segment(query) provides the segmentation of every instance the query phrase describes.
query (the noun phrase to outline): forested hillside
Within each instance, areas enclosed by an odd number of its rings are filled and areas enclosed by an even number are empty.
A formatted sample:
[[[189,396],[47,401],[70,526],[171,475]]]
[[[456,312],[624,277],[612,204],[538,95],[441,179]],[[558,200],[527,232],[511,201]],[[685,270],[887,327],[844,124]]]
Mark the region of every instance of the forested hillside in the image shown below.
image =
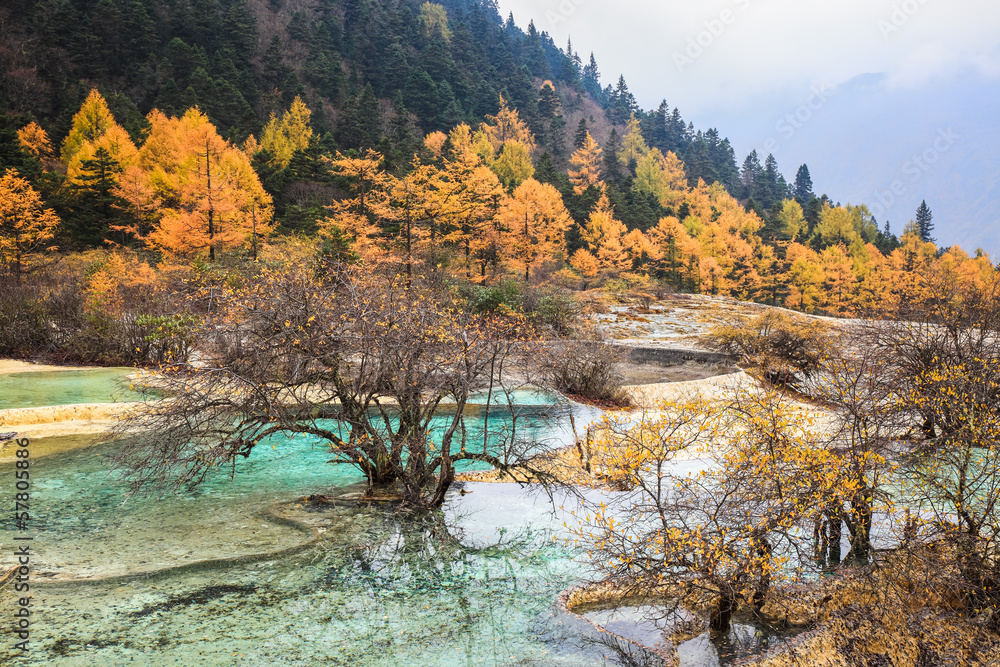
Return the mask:
[[[848,314],[889,299],[911,299],[931,271],[974,283],[993,270],[988,257],[935,247],[931,210],[924,204],[900,240],[881,229],[867,208],[817,196],[806,164],[787,181],[773,156],[747,155],[739,168],[732,147],[716,130],[697,131],[665,102],[651,111],[639,109],[623,77],[604,87],[595,57],[581,58],[569,43],[561,49],[530,23],[525,33],[490,2],[329,1],[314,5],[295,0],[178,2],[147,0],[21,0],[0,9],[0,110],[0,248],[5,269],[16,283],[70,280],[95,305],[132,273],[153,282],[234,259],[255,259],[265,245],[301,241],[326,258],[378,265],[440,281],[444,277],[483,287],[511,282],[564,288],[671,289],[729,295],[831,314]],[[114,260],[83,254],[69,274],[55,279],[47,269],[68,252],[100,249]],[[51,307],[51,293],[32,294],[26,303]],[[28,312],[13,299],[11,313]]]
[[[461,122],[474,123],[497,111],[500,93],[516,108],[557,166],[564,167],[584,126],[612,152],[631,113],[638,115],[647,143],[665,153],[672,150],[685,162],[689,183],[720,181],[737,197],[743,190],[732,149],[717,131],[697,132],[665,103],[645,114],[638,108],[623,77],[603,89],[596,59],[582,60],[570,45],[560,48],[530,24],[526,32],[498,15],[495,4],[452,0],[439,5],[403,0],[376,2],[330,0],[317,4],[279,0],[264,2],[160,2],[153,0],[68,0],[61,2],[15,2],[0,10],[3,38],[0,55],[9,64],[0,75],[0,108],[5,112],[0,166],[20,166],[13,131],[34,119],[58,147],[69,132],[71,119],[93,87],[99,88],[115,117],[136,143],[148,129],[147,114],[154,108],[173,116],[197,105],[227,139],[241,143],[252,133],[258,136],[271,115],[287,109],[297,94],[309,105],[316,136],[309,150],[314,154],[335,150],[375,148],[398,163],[411,155],[422,133],[449,129]],[[762,177],[751,193],[764,209],[781,197],[784,181],[773,162],[753,166]],[[539,88],[545,79],[554,82],[549,96]]]

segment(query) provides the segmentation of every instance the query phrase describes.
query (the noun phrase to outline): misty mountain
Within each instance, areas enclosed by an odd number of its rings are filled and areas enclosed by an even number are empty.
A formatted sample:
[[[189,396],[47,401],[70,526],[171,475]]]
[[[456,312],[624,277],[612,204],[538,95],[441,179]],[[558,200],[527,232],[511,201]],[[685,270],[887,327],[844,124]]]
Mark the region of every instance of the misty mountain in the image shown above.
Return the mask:
[[[808,162],[815,184],[835,201],[867,204],[881,225],[889,220],[893,232],[899,235],[923,199],[934,212],[935,235],[941,247],[958,244],[970,253],[980,246],[994,257],[1000,256],[1000,126],[1000,82],[970,73],[947,82],[935,81],[916,88],[897,87],[882,74],[862,75],[834,87],[817,86],[789,104],[763,101],[744,111],[700,119],[706,123],[724,128],[739,156],[755,149],[763,155],[773,152],[785,174],[793,174],[797,165]]]

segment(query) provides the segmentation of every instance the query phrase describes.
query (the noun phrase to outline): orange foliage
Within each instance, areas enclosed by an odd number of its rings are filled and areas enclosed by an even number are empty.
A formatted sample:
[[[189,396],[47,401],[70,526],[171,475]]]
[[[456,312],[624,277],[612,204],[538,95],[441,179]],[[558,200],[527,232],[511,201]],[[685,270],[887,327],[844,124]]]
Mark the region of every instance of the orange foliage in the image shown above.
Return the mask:
[[[502,252],[515,269],[523,269],[525,282],[529,281],[531,267],[548,260],[562,261],[565,253],[565,233],[571,223],[571,218],[563,203],[560,193],[551,184],[542,184],[533,179],[528,179],[514,190],[510,197],[505,199],[498,216],[501,226]]]
[[[43,255],[56,249],[52,241],[60,221],[52,209],[46,209],[40,196],[27,181],[19,176],[16,170],[8,169],[0,179],[0,258],[18,283],[24,275],[31,272],[41,264]]]
[[[162,276],[145,262],[137,258],[134,254],[123,251],[114,251],[88,270],[84,282],[85,308],[88,313],[111,318],[121,317],[128,307],[134,305],[140,293],[146,300],[162,285]]]
[[[146,238],[147,244],[171,257],[193,258],[204,255],[214,261],[217,251],[236,248],[250,241],[253,234],[262,235],[268,231],[273,211],[270,197],[264,190],[245,153],[220,137],[206,116],[195,108],[178,118],[172,118],[156,110],[149,114],[150,134],[140,153],[139,165],[149,176],[149,186],[162,203],[159,219]],[[152,201],[144,184],[136,182],[137,196],[129,203],[141,209]]]
[[[570,164],[575,168],[568,171],[569,178],[574,187],[575,194],[580,195],[590,186],[601,186],[602,182],[600,178],[601,169],[600,165],[602,150],[597,143],[591,136],[588,131],[584,143],[570,158]]]

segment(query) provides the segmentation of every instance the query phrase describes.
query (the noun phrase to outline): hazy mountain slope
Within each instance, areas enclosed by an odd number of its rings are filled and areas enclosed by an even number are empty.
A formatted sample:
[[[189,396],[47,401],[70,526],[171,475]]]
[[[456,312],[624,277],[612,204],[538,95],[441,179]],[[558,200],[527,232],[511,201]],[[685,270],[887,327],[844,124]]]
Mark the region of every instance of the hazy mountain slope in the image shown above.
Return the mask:
[[[971,73],[948,83],[933,82],[918,89],[893,88],[882,75],[867,75],[856,78],[812,99],[814,110],[794,104],[779,107],[765,102],[744,112],[712,117],[707,121],[725,128],[739,156],[755,149],[766,155],[770,145],[784,172],[790,172],[799,164],[808,162],[816,187],[840,202],[867,203],[881,224],[887,220],[898,235],[924,198],[933,211],[936,236],[941,246],[959,244],[969,252],[981,246],[994,257],[1000,256],[1000,96],[1000,83]],[[800,96],[799,104],[809,101],[808,94]],[[799,113],[793,123],[786,115]]]

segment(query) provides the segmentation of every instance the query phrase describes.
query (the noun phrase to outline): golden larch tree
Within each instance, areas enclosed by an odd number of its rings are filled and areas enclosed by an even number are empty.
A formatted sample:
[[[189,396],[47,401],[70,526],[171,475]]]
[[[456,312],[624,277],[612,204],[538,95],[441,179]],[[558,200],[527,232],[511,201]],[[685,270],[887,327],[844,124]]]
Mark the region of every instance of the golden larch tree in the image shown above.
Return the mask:
[[[634,161],[637,163],[649,150],[641,131],[640,123],[633,113],[628,123],[627,128],[622,141],[622,147],[618,155],[618,158],[622,165],[627,167]]]
[[[445,7],[441,5],[427,1],[422,4],[420,8],[419,19],[423,36],[429,39],[440,39],[446,43],[450,42],[452,35],[448,25],[448,19]]]
[[[26,179],[20,177],[15,169],[8,169],[0,179],[0,257],[15,281],[20,284],[24,275],[30,273],[39,266],[43,254],[55,250],[55,245],[51,243],[60,220],[53,210],[44,208],[43,200]]]
[[[295,96],[289,110],[279,118],[272,112],[269,122],[264,129],[259,142],[259,148],[269,151],[273,156],[273,164],[279,165],[283,168],[288,166],[296,150],[302,150],[308,147],[313,131],[310,125],[311,111],[299,96]]]
[[[657,247],[659,258],[658,267],[672,284],[680,286],[686,283],[691,284],[695,283],[692,267],[696,266],[700,255],[700,244],[690,235],[685,227],[676,217],[668,216],[660,220],[656,226],[649,230],[647,234],[650,240]]]
[[[479,263],[481,278],[485,282],[487,266],[499,255],[500,239],[495,217],[504,194],[504,189],[496,173],[485,165],[476,147],[469,125],[461,124],[452,130],[448,138],[451,150],[444,163],[439,184],[449,195],[444,220],[444,240],[460,250],[466,279],[471,280],[473,262]]]
[[[427,135],[424,140],[424,146],[433,153],[436,158],[441,158],[444,145],[448,139],[448,136],[438,130]]]
[[[631,266],[631,261],[623,245],[623,239],[627,231],[625,225],[614,217],[614,213],[606,193],[602,192],[601,196],[589,216],[582,233],[582,238],[587,244],[589,250],[597,260],[602,274],[613,275],[629,270]]]
[[[188,258],[206,254],[209,260],[214,260],[218,250],[235,248],[256,239],[268,231],[273,213],[271,198],[264,190],[245,153],[221,138],[207,117],[196,109],[190,109],[181,118],[172,118],[154,109],[149,116],[150,134],[140,154],[140,164],[150,175],[150,183],[162,203],[161,216],[146,240],[150,246],[170,256]]]
[[[803,209],[799,203],[792,199],[786,199],[780,204],[776,213],[775,217],[781,230],[790,240],[795,241],[804,237],[808,230],[808,224],[804,217]]]
[[[683,164],[672,151],[664,155],[656,148],[652,148],[638,159],[636,170],[636,175],[633,187],[637,192],[654,195],[661,205],[665,207],[673,207],[679,205],[687,191],[687,179]]]
[[[112,193],[123,202],[118,206],[129,214],[130,222],[124,225],[111,225],[111,229],[131,236],[145,245],[148,236],[156,222],[162,202],[151,182],[150,174],[137,165],[131,165],[118,175],[117,184]]]
[[[527,147],[529,152],[533,151],[536,146],[536,140],[526,123],[521,119],[517,110],[509,107],[502,94],[499,99],[500,109],[496,115],[486,115],[486,122],[481,125],[481,129],[492,147],[494,153],[498,153],[504,144],[511,141],[518,142]]]
[[[650,238],[638,229],[633,229],[622,238],[622,245],[632,264],[631,269],[637,271],[648,272],[662,257],[659,248],[651,242]]]
[[[602,149],[587,131],[583,145],[570,157],[571,168],[568,172],[570,180],[574,187],[575,194],[580,195],[590,186],[601,186],[602,182],[600,178]]]
[[[789,263],[789,271],[787,279],[789,294],[786,300],[786,306],[799,309],[807,312],[813,312],[822,300],[823,273],[819,263],[818,254],[810,248],[801,244],[793,242],[787,247],[786,258]]]
[[[822,271],[823,281],[823,294],[822,305],[827,313],[835,315],[851,315],[853,310],[855,278],[852,268],[852,263],[846,248],[841,244],[826,247],[819,256],[819,263]]]
[[[570,260],[570,265],[580,276],[583,280],[583,289],[587,289],[590,282],[597,277],[600,271],[600,265],[597,259],[590,251],[585,248],[580,248],[574,252]]]
[[[559,192],[551,184],[542,184],[533,179],[527,179],[501,204],[498,216],[501,225],[503,254],[517,271],[523,268],[525,283],[529,281],[531,268],[549,260],[564,260],[565,248],[565,234],[572,221]]]
[[[385,172],[382,155],[370,149],[358,157],[344,156],[338,152],[333,159],[324,158],[331,174],[346,179],[350,188],[349,195],[328,206],[331,214],[319,223],[320,235],[328,241],[345,237],[355,253],[370,261],[380,261],[384,256],[384,250],[376,242],[384,222],[397,219],[390,204],[390,194],[395,186],[395,180]]]
[[[824,244],[833,244],[842,243],[849,246],[859,237],[856,228],[855,217],[849,207],[839,207],[825,206],[821,212],[815,232]]]
[[[58,164],[55,159],[52,145],[47,132],[33,121],[16,131],[19,143],[24,150],[42,162],[45,169],[53,172]]]
[[[73,119],[72,127],[62,146],[61,159],[66,169],[67,178],[72,182],[76,182],[82,172],[83,163],[94,158],[99,149],[103,149],[123,170],[138,161],[138,150],[128,134],[115,120],[106,102],[96,89],[93,89]]]
[[[531,159],[529,147],[522,142],[513,140],[505,142],[496,158],[491,162],[490,167],[507,189],[513,189],[534,175],[534,166]]]

